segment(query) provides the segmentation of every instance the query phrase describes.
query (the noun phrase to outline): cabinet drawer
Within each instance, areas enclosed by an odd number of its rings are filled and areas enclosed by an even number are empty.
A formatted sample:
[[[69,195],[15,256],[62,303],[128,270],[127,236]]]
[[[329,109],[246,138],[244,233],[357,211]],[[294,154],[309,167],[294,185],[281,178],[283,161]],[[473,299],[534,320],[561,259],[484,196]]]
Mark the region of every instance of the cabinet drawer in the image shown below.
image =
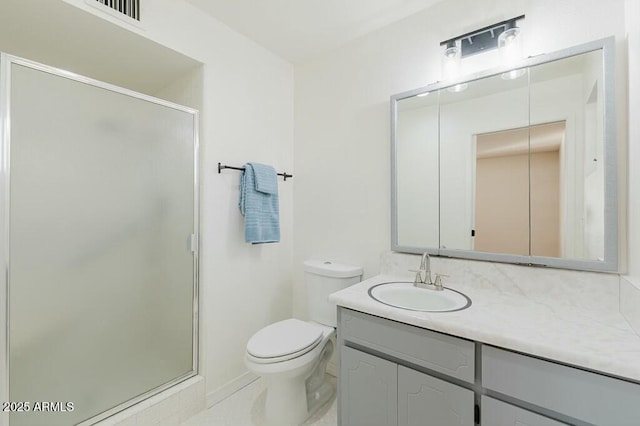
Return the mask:
[[[485,426],[568,426],[568,425],[531,412],[511,405],[486,396],[482,396],[481,401],[481,425]]]
[[[474,362],[475,346],[473,342],[420,328],[341,308],[338,332],[342,340],[355,343],[432,370],[474,384]]]
[[[640,385],[562,365],[488,346],[482,346],[482,381],[483,387],[550,410],[599,426],[636,426],[640,424]]]

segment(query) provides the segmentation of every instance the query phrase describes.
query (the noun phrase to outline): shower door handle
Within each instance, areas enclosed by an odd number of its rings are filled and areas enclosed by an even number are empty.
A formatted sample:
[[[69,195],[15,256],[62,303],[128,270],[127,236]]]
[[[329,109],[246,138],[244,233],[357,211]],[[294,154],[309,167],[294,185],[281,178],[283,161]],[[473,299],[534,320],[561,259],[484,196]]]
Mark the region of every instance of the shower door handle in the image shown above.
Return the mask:
[[[197,252],[198,244],[198,238],[197,234],[190,234],[188,238],[187,247],[188,250],[195,254]]]

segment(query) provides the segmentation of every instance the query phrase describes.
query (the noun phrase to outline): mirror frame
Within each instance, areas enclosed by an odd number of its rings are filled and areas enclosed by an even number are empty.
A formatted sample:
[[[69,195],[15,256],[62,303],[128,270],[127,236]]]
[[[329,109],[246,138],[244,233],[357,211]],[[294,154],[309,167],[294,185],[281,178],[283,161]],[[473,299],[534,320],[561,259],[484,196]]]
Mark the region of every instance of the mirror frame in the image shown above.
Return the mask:
[[[426,252],[431,255],[455,258],[521,264],[531,266],[543,266],[567,269],[608,272],[618,272],[618,160],[614,81],[615,63],[615,37],[612,36],[558,51],[524,59],[516,65],[498,67],[452,80],[439,82],[391,96],[391,251],[417,254]],[[602,51],[604,94],[604,150],[604,260],[574,259],[555,257],[515,255],[467,250],[404,246],[398,244],[398,233],[396,148],[398,142],[396,137],[398,101],[412,97],[425,92],[433,92],[462,83],[467,83],[500,74],[514,69],[527,68],[598,50]],[[440,199],[437,207],[440,209]]]

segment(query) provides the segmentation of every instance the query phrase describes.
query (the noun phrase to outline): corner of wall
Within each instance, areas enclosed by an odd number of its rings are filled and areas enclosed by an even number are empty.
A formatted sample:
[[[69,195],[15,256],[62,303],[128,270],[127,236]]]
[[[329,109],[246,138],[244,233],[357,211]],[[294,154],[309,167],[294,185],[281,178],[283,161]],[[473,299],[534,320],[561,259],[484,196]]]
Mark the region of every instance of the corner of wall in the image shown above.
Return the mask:
[[[628,276],[624,276],[620,278],[620,310],[622,314],[632,327],[636,334],[640,335],[640,280],[634,279]]]

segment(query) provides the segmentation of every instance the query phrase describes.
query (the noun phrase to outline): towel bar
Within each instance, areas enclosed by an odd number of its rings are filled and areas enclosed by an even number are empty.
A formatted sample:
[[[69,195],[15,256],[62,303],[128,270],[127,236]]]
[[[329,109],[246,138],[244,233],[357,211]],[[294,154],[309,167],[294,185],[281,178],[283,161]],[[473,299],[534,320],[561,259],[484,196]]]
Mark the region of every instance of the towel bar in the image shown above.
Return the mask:
[[[218,174],[220,174],[222,169],[230,169],[244,171],[244,167],[237,167],[225,165],[222,165],[219,161],[218,164]],[[278,176],[283,176],[286,182],[287,178],[291,178],[294,176],[285,172],[283,173],[277,173]]]

